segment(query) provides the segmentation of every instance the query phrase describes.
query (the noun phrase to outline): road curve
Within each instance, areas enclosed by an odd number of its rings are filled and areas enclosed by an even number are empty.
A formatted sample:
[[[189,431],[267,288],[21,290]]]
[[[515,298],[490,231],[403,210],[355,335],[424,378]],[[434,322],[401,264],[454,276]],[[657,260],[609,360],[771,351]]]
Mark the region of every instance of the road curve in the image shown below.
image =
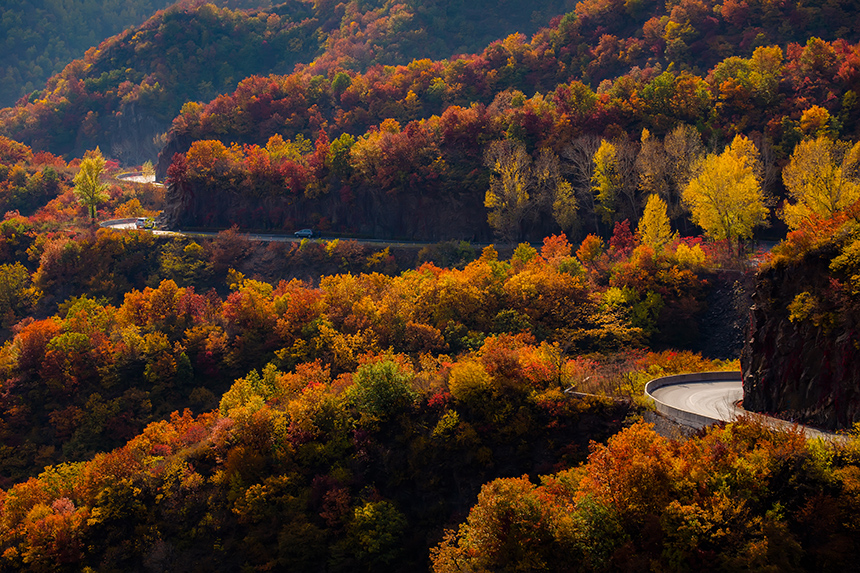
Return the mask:
[[[159,186],[164,186],[161,184],[156,182],[154,174],[145,175],[141,172],[133,172],[121,174],[116,176],[116,179],[124,181],[139,183],[148,183],[153,184]]]
[[[742,411],[734,405],[743,398],[743,388],[740,380],[714,380],[712,381],[693,381],[685,383],[673,384],[658,388],[651,394],[654,399],[682,410],[694,413],[707,418],[719,421],[733,421]]]
[[[753,417],[774,428],[790,429],[796,426],[801,428],[808,438],[820,438],[830,441],[845,442],[848,438],[844,435],[825,432],[779,419],[747,411],[737,405],[743,398],[743,390],[740,372],[704,372],[663,377],[655,379],[646,384],[645,394],[654,400],[656,408],[659,412],[681,424],[698,429],[720,422],[731,422],[742,416]]]

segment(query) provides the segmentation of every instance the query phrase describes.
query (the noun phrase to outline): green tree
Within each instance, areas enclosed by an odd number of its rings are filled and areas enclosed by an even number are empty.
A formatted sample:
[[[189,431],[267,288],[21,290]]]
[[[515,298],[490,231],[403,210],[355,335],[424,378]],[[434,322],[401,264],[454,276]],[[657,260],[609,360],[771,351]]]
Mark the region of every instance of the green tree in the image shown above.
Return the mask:
[[[348,543],[357,560],[368,570],[385,569],[391,566],[402,553],[403,537],[407,524],[405,517],[393,504],[387,501],[366,502],[362,507],[356,507],[354,511],[354,518],[348,528]]]
[[[738,135],[721,155],[709,154],[698,165],[697,174],[683,190],[683,200],[691,211],[693,222],[702,228],[708,236],[716,240],[728,240],[730,250],[735,240],[751,237],[754,228],[764,223],[769,212],[766,206],[760,183],[761,176],[757,148],[748,138]]]
[[[349,160],[350,154],[350,150],[355,144],[355,137],[345,133],[330,143],[328,154],[325,159],[326,165],[333,172],[342,177],[348,176],[351,168]]]
[[[183,241],[174,241],[164,247],[159,257],[162,275],[166,278],[173,280],[180,286],[188,286],[198,284],[210,278],[212,274],[212,264],[207,261],[204,247],[193,241],[185,245]]]
[[[828,217],[839,211],[843,210],[860,199],[860,143],[852,145],[839,141],[834,141],[824,135],[817,138],[801,142],[795,149],[788,164],[783,171],[783,180],[790,196],[796,202],[785,205],[782,217],[791,229],[797,229],[812,215]]]
[[[760,101],[769,105],[775,101],[779,90],[779,81],[784,69],[784,54],[780,46],[760,47],[756,48],[750,60],[749,73],[749,78],[755,94]]]
[[[353,378],[353,385],[347,390],[347,397],[357,408],[360,412],[378,420],[385,419],[397,412],[410,406],[417,396],[411,385],[414,375],[410,372],[405,372],[394,362],[389,359],[384,361],[366,364],[357,369]]]
[[[40,297],[39,291],[32,286],[30,273],[21,263],[17,263],[0,265],[0,327],[7,327],[12,325],[34,306]]]
[[[569,182],[563,180],[559,182],[552,207],[553,217],[563,231],[570,233],[574,230],[578,222],[577,208],[578,206],[574,189]]]
[[[80,171],[74,176],[75,194],[79,202],[88,208],[91,219],[95,221],[97,205],[107,199],[106,191],[107,185],[101,182],[101,176],[105,168],[105,160],[98,147],[93,151],[87,151],[80,165]]]

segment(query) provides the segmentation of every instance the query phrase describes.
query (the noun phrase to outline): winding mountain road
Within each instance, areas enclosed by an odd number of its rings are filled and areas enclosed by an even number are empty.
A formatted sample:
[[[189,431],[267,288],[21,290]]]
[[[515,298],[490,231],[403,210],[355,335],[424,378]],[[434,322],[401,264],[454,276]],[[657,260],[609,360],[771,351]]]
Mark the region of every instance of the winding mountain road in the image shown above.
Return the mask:
[[[335,237],[318,235],[309,240],[318,241],[332,241],[336,240],[353,241],[361,245],[374,246],[386,246],[396,248],[410,248],[436,245],[438,241],[433,242],[421,241],[412,241],[392,239],[379,239],[348,237]],[[292,234],[247,233],[241,232],[242,237],[250,241],[271,242],[300,242],[306,239],[297,237]],[[157,235],[166,235],[183,236],[197,238],[215,237],[219,235],[219,231],[169,231],[157,230],[147,230]],[[106,220],[99,223],[101,227],[116,230],[136,230],[136,218]],[[490,243],[469,242],[471,247],[478,249],[493,245]],[[537,244],[532,244],[536,249],[541,247]]]
[[[714,380],[712,381],[694,381],[663,386],[655,390],[652,395],[654,399],[682,410],[695,413],[701,416],[720,421],[733,421],[738,415],[744,412],[735,405],[743,399],[743,388],[740,380]]]
[[[645,394],[654,400],[657,410],[664,415],[683,425],[698,429],[720,422],[731,422],[742,416],[755,418],[774,428],[790,429],[796,427],[794,423],[764,415],[746,411],[739,405],[744,396],[740,372],[704,372],[663,377],[652,380],[646,385]],[[830,441],[845,442],[848,436],[821,431],[807,426],[796,425],[802,429],[808,438],[820,438]]]
[[[743,390],[740,372],[707,372],[701,373],[676,375],[654,379],[646,385],[645,394],[653,400],[659,412],[681,424],[698,429],[720,422],[731,422],[742,416],[754,417],[773,427],[792,428],[796,425],[783,420],[749,412],[739,406],[743,398]],[[806,426],[800,426],[808,437],[814,437],[841,442],[847,440],[847,436],[820,431]],[[297,241],[301,239],[286,235],[248,234],[247,239],[266,241]],[[135,229],[135,219],[121,219],[103,222],[101,226],[116,229]],[[215,236],[216,232],[184,233],[199,236]],[[154,231],[158,234],[184,234],[180,232]],[[127,180],[138,180],[127,175]],[[375,243],[384,241],[360,241]]]

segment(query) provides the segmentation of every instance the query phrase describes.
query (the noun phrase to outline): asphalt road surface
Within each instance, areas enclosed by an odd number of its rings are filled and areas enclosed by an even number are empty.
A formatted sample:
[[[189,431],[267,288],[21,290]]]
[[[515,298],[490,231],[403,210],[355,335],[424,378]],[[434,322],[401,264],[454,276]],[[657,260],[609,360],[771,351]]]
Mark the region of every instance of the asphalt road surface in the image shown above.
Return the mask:
[[[384,239],[377,239],[315,236],[307,240],[316,241],[331,241],[337,239],[345,241],[354,241],[361,245],[399,247],[417,247],[433,245],[439,242],[411,241]],[[288,234],[240,233],[243,237],[250,241],[273,242],[301,242],[303,238]],[[195,231],[191,232],[152,230],[155,235],[181,235],[189,237],[214,237],[218,236],[218,231]],[[114,220],[100,222],[101,227],[119,230],[135,230],[136,226],[134,221]],[[469,243],[474,248],[479,249],[490,245],[490,243]],[[541,245],[532,245],[539,249]]]
[[[686,411],[724,421],[732,421],[744,412],[734,405],[743,398],[743,389],[741,381],[724,381],[696,382],[670,385],[654,390],[652,394],[654,398],[670,406]]]
[[[753,417],[775,428],[791,429],[797,425],[791,422],[747,411],[737,405],[743,398],[742,382],[738,380],[713,380],[709,381],[687,381],[683,383],[666,385],[651,392],[654,399],[674,408],[714,419],[730,422],[741,416]],[[819,438],[830,441],[845,442],[848,438],[844,435],[821,431],[807,426],[798,425],[808,438]]]
[[[128,173],[117,176],[117,179],[133,182],[140,183],[151,183],[156,184],[155,178],[155,174],[149,175],[145,175],[141,173]]]

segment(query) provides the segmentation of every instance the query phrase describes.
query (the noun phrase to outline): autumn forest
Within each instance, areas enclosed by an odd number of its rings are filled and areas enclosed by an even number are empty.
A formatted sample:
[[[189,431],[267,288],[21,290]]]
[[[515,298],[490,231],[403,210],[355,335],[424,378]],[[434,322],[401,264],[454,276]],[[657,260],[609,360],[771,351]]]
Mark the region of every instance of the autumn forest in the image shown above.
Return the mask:
[[[753,0],[538,0],[534,2],[205,1],[10,2],[0,9],[0,35],[8,49],[0,73],[0,288],[0,571],[739,571],[850,571],[860,555],[860,364],[856,344],[860,313],[860,16],[854,3]],[[808,439],[800,427],[780,431],[752,416],[695,431],[659,415],[643,390],[654,377],[709,371],[742,372],[745,409],[839,433],[835,440]]]

